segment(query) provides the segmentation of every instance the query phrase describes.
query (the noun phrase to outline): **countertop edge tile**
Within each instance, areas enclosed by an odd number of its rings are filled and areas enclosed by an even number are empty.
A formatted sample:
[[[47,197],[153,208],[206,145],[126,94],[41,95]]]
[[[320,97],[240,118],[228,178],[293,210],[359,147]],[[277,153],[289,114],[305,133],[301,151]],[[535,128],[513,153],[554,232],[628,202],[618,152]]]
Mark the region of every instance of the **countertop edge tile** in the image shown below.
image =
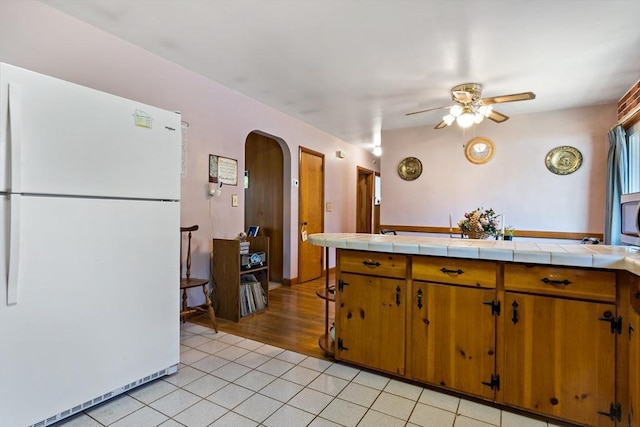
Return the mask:
[[[309,236],[309,242],[316,246],[363,250],[368,251],[478,259],[518,262],[618,270],[624,270],[640,275],[640,253],[627,246],[610,246],[606,245],[590,246],[532,242],[510,242],[418,236],[413,237],[355,233],[317,233]]]

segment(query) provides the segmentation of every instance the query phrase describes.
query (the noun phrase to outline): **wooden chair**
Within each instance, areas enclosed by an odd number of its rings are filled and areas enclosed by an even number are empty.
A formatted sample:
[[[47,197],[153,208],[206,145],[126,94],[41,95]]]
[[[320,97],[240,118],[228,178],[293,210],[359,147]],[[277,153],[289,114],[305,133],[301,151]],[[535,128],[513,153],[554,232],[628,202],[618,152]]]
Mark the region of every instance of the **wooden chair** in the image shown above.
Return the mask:
[[[187,315],[198,312],[203,313],[208,313],[213,325],[214,330],[218,332],[215,314],[207,289],[209,279],[195,278],[191,277],[191,242],[192,232],[198,230],[198,225],[180,228],[181,233],[180,256],[181,254],[180,265],[180,288],[182,291],[182,307],[179,315],[184,323]],[[201,286],[205,299],[205,303],[198,306],[189,306],[187,301],[188,297],[187,293],[187,289]],[[182,234],[188,232],[188,242],[186,262],[186,276],[182,277],[183,264],[182,261]]]

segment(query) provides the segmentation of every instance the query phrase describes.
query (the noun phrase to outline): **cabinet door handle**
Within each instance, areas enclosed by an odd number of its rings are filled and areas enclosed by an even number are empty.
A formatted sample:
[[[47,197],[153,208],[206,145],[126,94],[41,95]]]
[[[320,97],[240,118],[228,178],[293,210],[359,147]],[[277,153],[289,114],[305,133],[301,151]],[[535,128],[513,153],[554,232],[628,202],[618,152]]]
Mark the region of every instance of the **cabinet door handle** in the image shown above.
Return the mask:
[[[566,285],[564,286],[571,284],[572,282],[566,279],[562,280],[555,280],[551,279],[544,277],[546,278],[541,279],[542,282],[546,284],[557,285]]]
[[[375,261],[369,259],[369,260],[362,261],[365,266],[375,267],[379,267],[381,264],[379,262]]]
[[[420,310],[423,306],[422,301],[423,292],[422,289],[418,289],[417,294],[417,305]]]
[[[517,324],[517,323],[519,319],[518,307],[519,307],[517,302],[514,300],[512,304],[512,321],[514,325]]]
[[[396,289],[396,305],[400,306],[400,300],[401,288],[398,286]]]
[[[459,275],[464,273],[464,271],[460,269],[455,270],[453,269],[447,269],[443,267],[440,271],[446,274],[455,274]]]

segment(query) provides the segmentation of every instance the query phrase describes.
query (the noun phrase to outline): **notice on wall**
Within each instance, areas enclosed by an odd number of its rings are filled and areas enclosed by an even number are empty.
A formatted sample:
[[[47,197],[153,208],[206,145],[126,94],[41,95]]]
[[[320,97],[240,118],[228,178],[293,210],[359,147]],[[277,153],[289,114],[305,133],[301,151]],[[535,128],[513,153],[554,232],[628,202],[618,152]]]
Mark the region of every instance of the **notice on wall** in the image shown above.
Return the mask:
[[[238,171],[237,160],[210,154],[209,157],[209,182],[216,183],[220,182],[227,185],[237,185],[237,177]]]

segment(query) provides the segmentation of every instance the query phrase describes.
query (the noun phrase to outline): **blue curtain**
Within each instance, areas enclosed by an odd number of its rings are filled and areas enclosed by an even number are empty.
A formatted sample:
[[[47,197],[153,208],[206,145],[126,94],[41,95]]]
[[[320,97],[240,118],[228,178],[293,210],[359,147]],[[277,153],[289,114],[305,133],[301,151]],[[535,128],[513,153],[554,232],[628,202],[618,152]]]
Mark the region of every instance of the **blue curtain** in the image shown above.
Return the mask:
[[[607,162],[606,190],[605,209],[604,240],[604,244],[609,245],[617,245],[621,244],[620,238],[621,222],[621,212],[620,201],[621,195],[627,192],[627,173],[628,169],[627,162],[627,149],[626,132],[622,126],[617,125],[608,132],[609,143],[610,143]]]

